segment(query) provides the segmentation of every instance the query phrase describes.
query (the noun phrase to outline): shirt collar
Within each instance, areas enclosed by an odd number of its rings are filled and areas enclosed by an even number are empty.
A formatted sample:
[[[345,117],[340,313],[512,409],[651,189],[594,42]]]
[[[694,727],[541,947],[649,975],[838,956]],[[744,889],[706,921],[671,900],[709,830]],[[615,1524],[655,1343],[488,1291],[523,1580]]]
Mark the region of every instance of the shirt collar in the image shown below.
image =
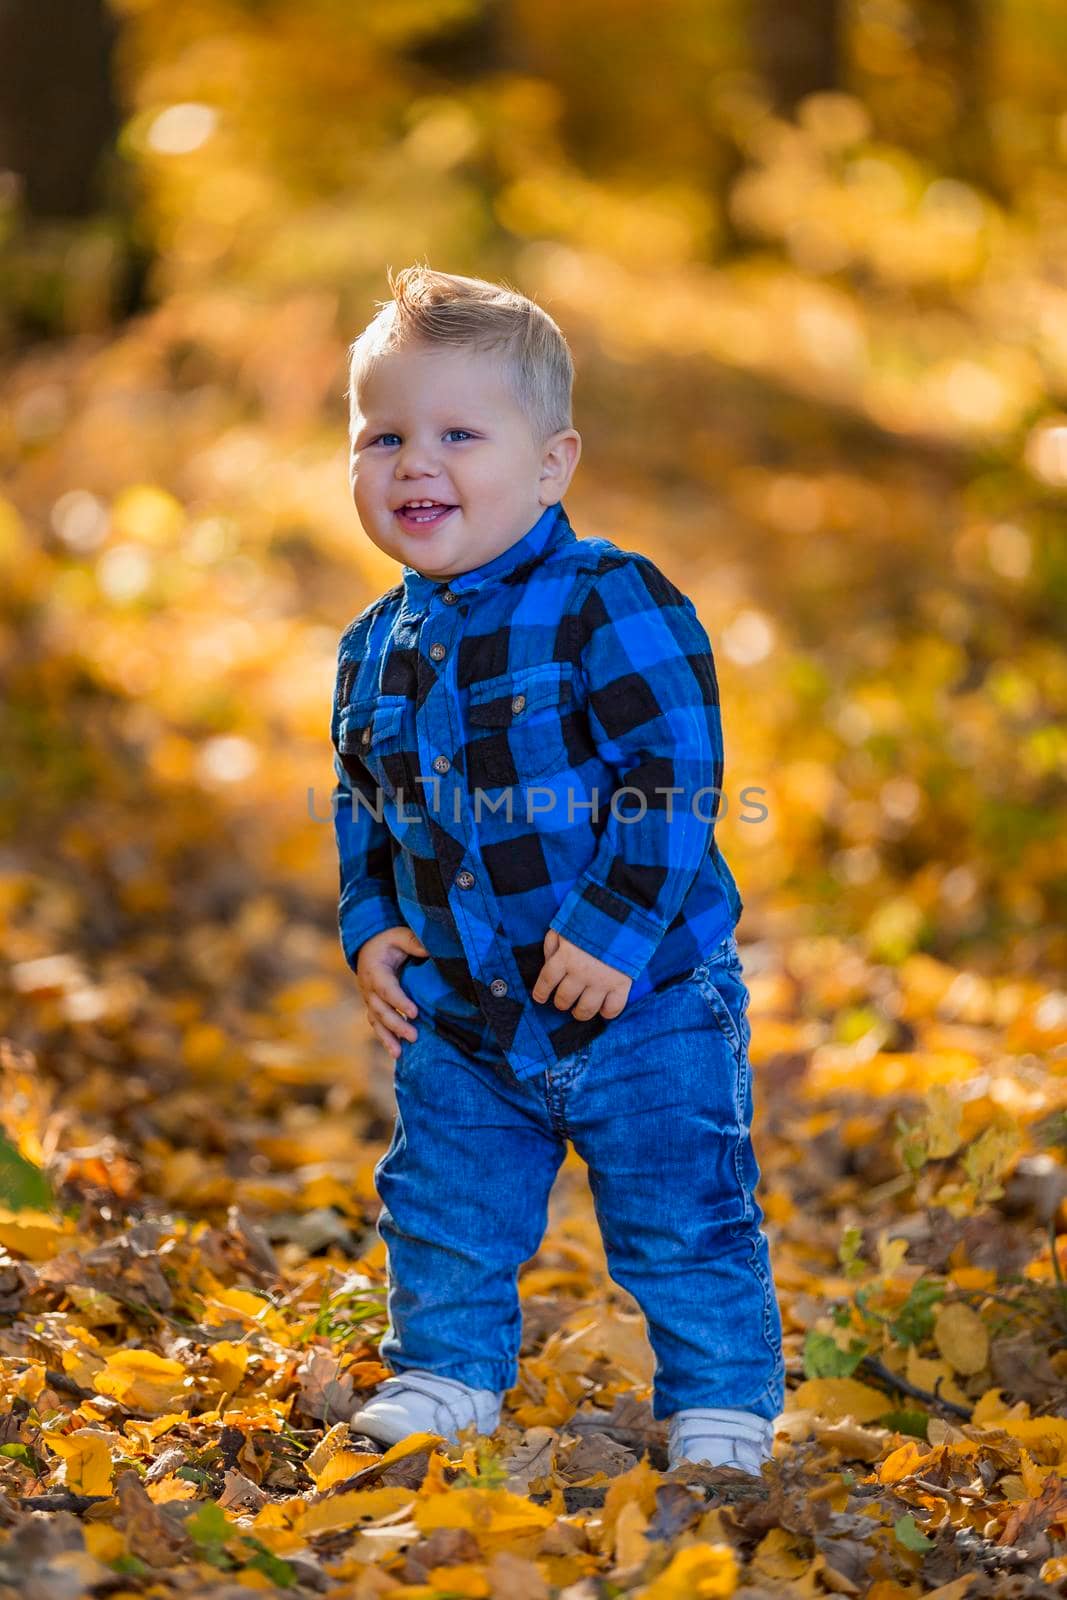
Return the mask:
[[[505,580],[523,565],[539,561],[559,538],[574,537],[561,501],[547,506],[528,531],[512,545],[480,566],[448,578],[430,577],[405,564],[402,568],[405,608],[409,613],[424,609],[436,592],[448,589],[454,594],[463,595],[471,591],[484,589]]]

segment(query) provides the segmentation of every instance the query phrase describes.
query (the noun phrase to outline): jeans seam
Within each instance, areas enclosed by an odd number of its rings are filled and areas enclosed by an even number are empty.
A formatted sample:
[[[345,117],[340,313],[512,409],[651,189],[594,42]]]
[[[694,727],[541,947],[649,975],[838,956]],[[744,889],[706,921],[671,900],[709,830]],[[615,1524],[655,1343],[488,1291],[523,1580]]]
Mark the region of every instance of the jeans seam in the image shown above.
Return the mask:
[[[552,1099],[549,1093],[549,1109],[554,1126],[561,1136],[567,1139],[572,1138],[567,1115],[566,1094],[580,1076],[588,1062],[592,1049],[592,1041],[580,1048],[571,1058],[567,1058],[554,1069],[547,1069],[546,1080],[549,1090],[555,1088],[558,1111],[558,1123],[554,1113]]]
[[[551,1128],[558,1136],[565,1139],[570,1137],[567,1124],[566,1109],[563,1099],[563,1091],[566,1081],[561,1081],[554,1073],[554,1069],[550,1067],[546,1069],[542,1079],[546,1108]]]
[[[745,1025],[750,997],[747,987],[740,1009],[738,1019],[737,1071],[735,1081],[735,1103],[738,1125],[738,1132],[734,1148],[734,1170],[743,1203],[743,1214],[739,1227],[746,1229],[749,1235],[749,1265],[761,1287],[763,1298],[763,1315],[761,1321],[761,1336],[773,1363],[773,1372],[757,1402],[776,1400],[777,1392],[784,1370],[784,1355],[771,1337],[772,1301],[778,1302],[771,1283],[759,1260],[759,1240],[750,1226],[756,1214],[755,1194],[745,1183],[742,1168],[742,1153],[745,1140],[751,1138],[751,1132],[744,1122],[745,1084],[751,1068],[747,1058]]]
[[[742,1044],[742,1036],[739,1027],[736,1040],[734,1036],[734,1020],[729,1007],[710,975],[707,963],[695,976],[699,990],[707,1005],[714,1015],[721,1031],[736,1053],[740,1055]]]
[[[754,1236],[751,1240],[750,1265],[761,1287],[763,1295],[763,1313],[761,1334],[773,1364],[773,1370],[760,1398],[770,1400],[775,1397],[784,1377],[785,1364],[783,1351],[771,1337],[770,1326],[772,1319],[772,1307],[777,1305],[777,1297],[771,1281],[758,1260],[759,1244]]]
[[[738,1187],[743,1197],[743,1210],[741,1226],[747,1231],[755,1213],[751,1191],[745,1182],[743,1170],[743,1148],[746,1141],[751,1138],[751,1130],[746,1124],[744,1115],[746,1078],[748,1070],[743,1031],[739,1026],[739,1038],[736,1047],[735,1104],[738,1132],[734,1142],[733,1163]]]

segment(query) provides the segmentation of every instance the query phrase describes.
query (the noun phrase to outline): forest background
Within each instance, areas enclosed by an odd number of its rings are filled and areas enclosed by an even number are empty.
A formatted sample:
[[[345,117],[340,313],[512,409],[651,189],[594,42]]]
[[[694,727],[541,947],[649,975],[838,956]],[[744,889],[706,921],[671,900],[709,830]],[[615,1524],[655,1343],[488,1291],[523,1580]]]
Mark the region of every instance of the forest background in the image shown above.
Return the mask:
[[[178,1592],[184,1582],[345,1594],[608,1595],[992,1593],[1008,1571],[1026,1594],[1067,1593],[1067,1356],[1065,655],[1067,430],[1067,14],[1052,0],[537,0],[82,0],[17,0],[0,11],[0,1016],[5,1207],[0,1213],[0,1578],[54,1594]],[[790,1392],[763,1498],[671,1481],[647,1402],[651,1358],[632,1301],[608,1278],[578,1157],[560,1172],[546,1244],[523,1272],[523,1370],[495,1450],[412,1449],[388,1463],[349,1448],[342,1419],[381,1375],[382,1263],[372,1173],[391,1124],[390,1064],[368,1028],[337,941],[329,710],[339,631],[398,574],[361,532],[346,488],[346,347],[387,293],[384,270],[416,261],[516,283],[552,311],[573,345],[583,460],[566,502],[577,532],[647,552],[693,597],[714,645],[724,710],[727,774],[719,838],[746,902],[738,935],[749,983],[761,1189],[785,1323]],[[766,818],[743,820],[744,788],[762,789]]]

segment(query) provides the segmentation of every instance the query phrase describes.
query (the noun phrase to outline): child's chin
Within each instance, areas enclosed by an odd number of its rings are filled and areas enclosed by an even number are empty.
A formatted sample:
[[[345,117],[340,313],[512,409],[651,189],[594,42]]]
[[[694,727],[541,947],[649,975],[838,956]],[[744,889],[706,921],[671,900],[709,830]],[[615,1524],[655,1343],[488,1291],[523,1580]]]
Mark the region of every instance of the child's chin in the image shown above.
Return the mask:
[[[453,571],[454,561],[452,553],[427,545],[426,547],[408,548],[400,558],[426,576],[433,579],[444,579]]]

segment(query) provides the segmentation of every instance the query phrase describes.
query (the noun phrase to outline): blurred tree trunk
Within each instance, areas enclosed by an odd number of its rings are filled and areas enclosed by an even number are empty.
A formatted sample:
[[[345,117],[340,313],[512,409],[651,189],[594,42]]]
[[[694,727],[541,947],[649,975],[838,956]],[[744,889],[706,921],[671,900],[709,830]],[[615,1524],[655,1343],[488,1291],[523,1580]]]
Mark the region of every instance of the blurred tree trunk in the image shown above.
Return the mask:
[[[987,116],[988,11],[982,0],[923,0],[916,13],[924,34],[920,42],[925,62],[951,85],[954,101],[954,113],[948,135],[947,165],[956,174],[1007,199],[992,142]]]
[[[501,0],[484,0],[466,17],[452,21],[408,46],[405,52],[409,59],[450,79],[462,81],[475,80],[492,71],[511,64],[509,17]]]
[[[33,219],[83,217],[98,209],[103,199],[99,188],[101,162],[119,127],[119,113],[112,89],[111,57],[118,24],[102,0],[0,0],[0,167],[18,174],[25,213]]]
[[[802,98],[810,93],[838,89],[841,81],[842,35],[842,0],[752,0],[749,12],[750,37],[755,65],[765,80],[775,111],[788,117]]]

